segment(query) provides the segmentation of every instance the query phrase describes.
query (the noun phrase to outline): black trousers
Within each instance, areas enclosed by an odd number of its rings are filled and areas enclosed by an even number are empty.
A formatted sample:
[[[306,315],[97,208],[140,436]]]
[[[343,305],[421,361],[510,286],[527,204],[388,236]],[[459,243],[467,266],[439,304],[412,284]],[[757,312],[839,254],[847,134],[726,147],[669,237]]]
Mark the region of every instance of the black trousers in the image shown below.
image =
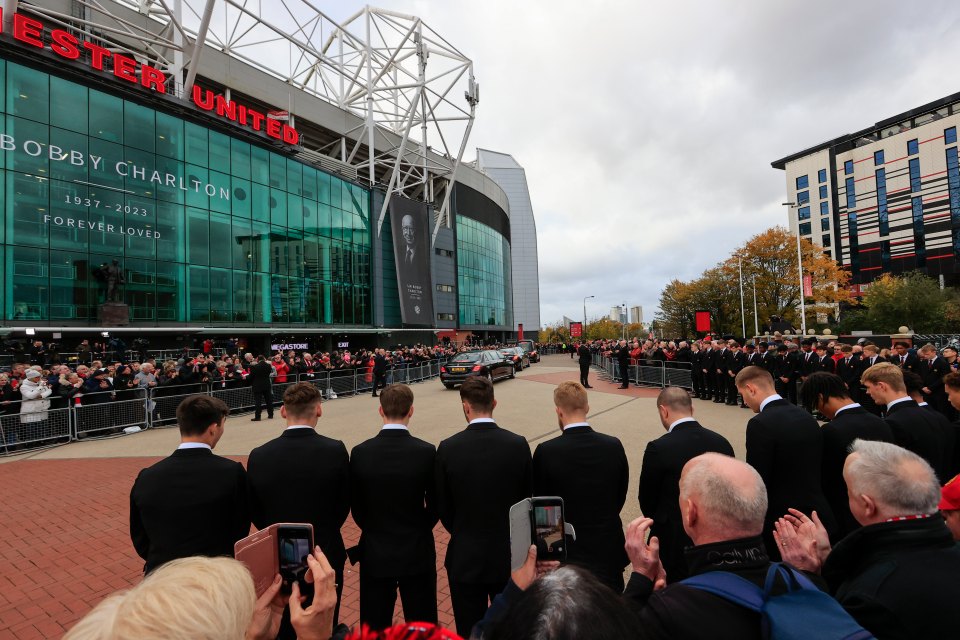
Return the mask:
[[[727,388],[726,379],[728,376],[724,373],[715,373],[714,383],[715,389],[715,400],[724,401],[726,400],[726,395]]]
[[[715,392],[714,378],[709,371],[704,372],[701,368],[701,382],[703,389],[703,393],[708,399],[712,398]]]
[[[727,380],[727,402],[730,404],[736,404],[738,393],[735,383],[735,377],[730,377],[728,373]]]
[[[366,624],[373,630],[381,630],[393,625],[393,617],[398,591],[400,596],[405,622],[426,622],[436,624],[438,620],[437,607],[437,580],[436,571],[428,573],[408,576],[388,577],[371,576],[368,572],[364,572],[361,564],[360,579],[360,622]]]
[[[504,589],[506,583],[470,583],[450,581],[449,586],[457,633],[464,637],[468,637],[474,625],[484,617],[490,602]]]
[[[588,386],[588,379],[590,368],[590,362],[580,363],[580,383],[584,386]]]
[[[378,390],[382,388],[386,387],[386,372],[379,373],[375,372],[373,374],[373,389],[372,394],[376,395]]]
[[[273,405],[272,390],[267,390],[265,391],[254,391],[255,419],[261,419],[262,406],[265,405],[269,419],[273,417]]]

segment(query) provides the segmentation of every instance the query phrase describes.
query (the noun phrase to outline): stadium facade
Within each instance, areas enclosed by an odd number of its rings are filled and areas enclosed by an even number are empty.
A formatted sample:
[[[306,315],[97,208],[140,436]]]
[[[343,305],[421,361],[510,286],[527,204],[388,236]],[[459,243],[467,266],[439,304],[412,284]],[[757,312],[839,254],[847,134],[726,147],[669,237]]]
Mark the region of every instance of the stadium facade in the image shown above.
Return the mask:
[[[792,231],[822,247],[851,272],[853,293],[860,294],[881,274],[920,270],[947,286],[960,286],[960,165],[958,161],[957,128],[960,123],[960,92],[884,120],[858,132],[842,136],[772,162],[772,166],[785,172],[788,199],[792,204],[788,220]]]
[[[84,2],[48,0],[30,4],[8,1],[3,4],[0,67],[2,173],[0,243],[2,332],[14,336],[35,332],[40,339],[68,342],[109,333],[137,335],[168,346],[172,340],[239,337],[254,345],[297,343],[316,349],[450,339],[506,340],[516,336],[510,199],[494,179],[462,159],[480,95],[471,62],[418,18],[367,8],[339,24],[304,3],[288,2],[292,15],[269,15],[269,4],[213,0]],[[538,296],[536,277],[523,282],[528,295]],[[121,310],[104,308],[110,291]]]

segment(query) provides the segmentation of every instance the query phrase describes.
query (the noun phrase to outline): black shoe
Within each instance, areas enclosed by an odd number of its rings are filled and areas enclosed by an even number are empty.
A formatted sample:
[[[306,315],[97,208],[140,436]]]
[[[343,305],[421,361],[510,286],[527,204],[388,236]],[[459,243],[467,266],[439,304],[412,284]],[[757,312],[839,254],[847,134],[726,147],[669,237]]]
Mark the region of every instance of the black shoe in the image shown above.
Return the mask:
[[[260,417],[256,417],[252,419],[250,420],[252,421],[261,421],[261,419]]]
[[[372,395],[373,398],[377,398],[378,396],[378,394],[374,393]]]
[[[269,416],[268,414],[268,419],[271,419],[272,420],[274,416],[271,413]]]
[[[622,389],[628,389],[629,387],[630,386],[626,386],[622,385],[617,388]]]
[[[723,403],[723,400],[722,400],[718,398],[713,400],[713,403]]]
[[[739,406],[741,407],[740,408],[744,409],[748,409],[751,408],[747,405],[743,404]]]

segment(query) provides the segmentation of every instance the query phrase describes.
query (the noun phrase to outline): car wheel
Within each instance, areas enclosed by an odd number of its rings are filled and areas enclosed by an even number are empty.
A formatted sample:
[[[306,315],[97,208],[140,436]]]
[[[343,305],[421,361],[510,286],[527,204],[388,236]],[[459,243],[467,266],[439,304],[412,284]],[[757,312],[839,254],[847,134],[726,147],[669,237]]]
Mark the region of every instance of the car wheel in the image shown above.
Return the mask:
[[[454,385],[446,383],[444,383],[443,386],[447,389],[453,389],[454,387]]]
[[[507,376],[511,379],[515,378],[516,376],[516,369],[513,367],[511,367],[509,376]]]

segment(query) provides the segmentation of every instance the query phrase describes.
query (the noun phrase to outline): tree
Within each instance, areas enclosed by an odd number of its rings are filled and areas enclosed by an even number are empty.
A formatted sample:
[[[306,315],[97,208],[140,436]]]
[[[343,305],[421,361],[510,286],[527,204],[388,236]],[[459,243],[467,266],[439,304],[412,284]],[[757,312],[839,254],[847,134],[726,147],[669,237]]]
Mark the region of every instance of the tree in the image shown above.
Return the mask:
[[[674,278],[662,291],[659,302],[659,311],[656,315],[655,322],[658,330],[665,335],[674,336],[681,336],[692,335],[694,327],[693,320],[695,311],[691,285]]]
[[[913,331],[921,333],[936,333],[944,330],[948,294],[941,291],[937,282],[917,270],[898,277],[886,274],[871,282],[863,298],[863,302],[867,309],[867,317],[871,331],[878,333],[893,333],[898,331],[900,326],[906,326]]]

